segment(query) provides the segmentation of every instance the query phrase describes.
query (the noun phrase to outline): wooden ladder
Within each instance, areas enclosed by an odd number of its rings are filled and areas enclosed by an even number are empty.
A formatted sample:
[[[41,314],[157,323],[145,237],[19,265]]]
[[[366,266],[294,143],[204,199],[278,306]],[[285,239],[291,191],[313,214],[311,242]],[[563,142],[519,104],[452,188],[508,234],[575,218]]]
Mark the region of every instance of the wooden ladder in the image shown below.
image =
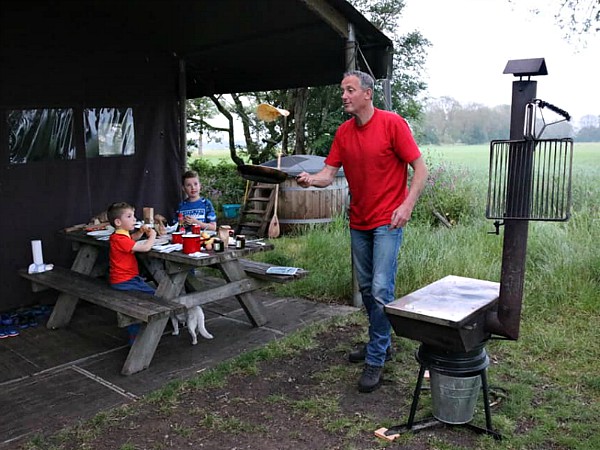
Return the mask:
[[[252,182],[249,188],[245,203],[241,206],[239,220],[236,229],[236,234],[244,234],[252,236],[262,237],[266,236],[269,223],[273,213],[274,202],[275,184]]]

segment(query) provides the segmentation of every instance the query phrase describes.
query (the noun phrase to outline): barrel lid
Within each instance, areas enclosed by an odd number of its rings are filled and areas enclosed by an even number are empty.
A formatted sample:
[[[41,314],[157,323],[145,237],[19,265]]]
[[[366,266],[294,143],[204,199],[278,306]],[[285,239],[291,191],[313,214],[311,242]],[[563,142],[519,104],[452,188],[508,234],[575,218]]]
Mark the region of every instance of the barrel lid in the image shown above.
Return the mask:
[[[289,176],[294,177],[305,171],[312,174],[320,171],[324,166],[325,157],[313,155],[290,155],[286,156],[281,156],[280,170],[288,174]],[[264,166],[277,168],[277,159],[273,159],[260,165]],[[340,168],[337,174],[338,178],[344,176],[343,168]]]

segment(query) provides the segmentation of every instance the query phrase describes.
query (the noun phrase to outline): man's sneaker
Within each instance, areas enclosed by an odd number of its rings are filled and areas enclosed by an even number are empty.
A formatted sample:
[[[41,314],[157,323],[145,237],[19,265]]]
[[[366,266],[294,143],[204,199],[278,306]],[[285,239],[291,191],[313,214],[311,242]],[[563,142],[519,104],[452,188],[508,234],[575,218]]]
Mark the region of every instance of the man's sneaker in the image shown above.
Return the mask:
[[[366,345],[363,345],[355,350],[349,353],[348,358],[351,363],[364,363],[366,356]],[[393,356],[393,351],[391,346],[389,346],[386,351],[385,361],[390,361]]]
[[[378,367],[365,364],[363,372],[359,380],[358,384],[358,388],[359,392],[368,393],[373,391],[379,387],[381,383],[381,378],[383,367]]]

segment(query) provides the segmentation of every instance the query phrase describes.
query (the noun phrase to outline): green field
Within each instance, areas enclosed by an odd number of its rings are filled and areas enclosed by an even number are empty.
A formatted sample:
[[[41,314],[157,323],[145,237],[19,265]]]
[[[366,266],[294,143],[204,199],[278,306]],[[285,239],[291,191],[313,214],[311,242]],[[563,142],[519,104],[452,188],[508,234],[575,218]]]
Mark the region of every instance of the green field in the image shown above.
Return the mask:
[[[487,174],[489,159],[490,145],[448,145],[446,146],[422,146],[421,149],[424,155],[430,155],[435,158],[442,158],[453,163],[464,166],[476,172],[481,172]],[[573,165],[574,173],[581,171],[586,172],[600,170],[600,142],[598,143],[574,143]]]
[[[431,155],[434,157],[442,157],[457,164],[466,166],[470,169],[477,171],[482,170],[487,171],[489,159],[489,145],[457,145],[435,146],[425,145],[420,147],[424,155]],[[600,164],[600,142],[596,143],[574,143],[574,166],[582,169],[594,169],[591,166]],[[209,149],[203,151],[203,158],[215,164],[222,160],[231,161],[228,150],[218,149]],[[191,156],[192,160],[198,158],[197,153]]]

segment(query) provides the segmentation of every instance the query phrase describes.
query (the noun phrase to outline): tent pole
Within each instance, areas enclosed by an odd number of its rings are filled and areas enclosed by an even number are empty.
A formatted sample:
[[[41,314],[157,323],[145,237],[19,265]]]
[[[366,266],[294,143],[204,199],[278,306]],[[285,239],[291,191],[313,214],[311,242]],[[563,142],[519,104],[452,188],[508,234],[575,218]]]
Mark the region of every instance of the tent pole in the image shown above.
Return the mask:
[[[352,23],[348,23],[348,36],[346,46],[346,71],[356,70],[356,44],[354,27]],[[362,297],[359,288],[354,260],[351,253],[352,271],[352,304],[356,307],[361,307],[363,304]]]

